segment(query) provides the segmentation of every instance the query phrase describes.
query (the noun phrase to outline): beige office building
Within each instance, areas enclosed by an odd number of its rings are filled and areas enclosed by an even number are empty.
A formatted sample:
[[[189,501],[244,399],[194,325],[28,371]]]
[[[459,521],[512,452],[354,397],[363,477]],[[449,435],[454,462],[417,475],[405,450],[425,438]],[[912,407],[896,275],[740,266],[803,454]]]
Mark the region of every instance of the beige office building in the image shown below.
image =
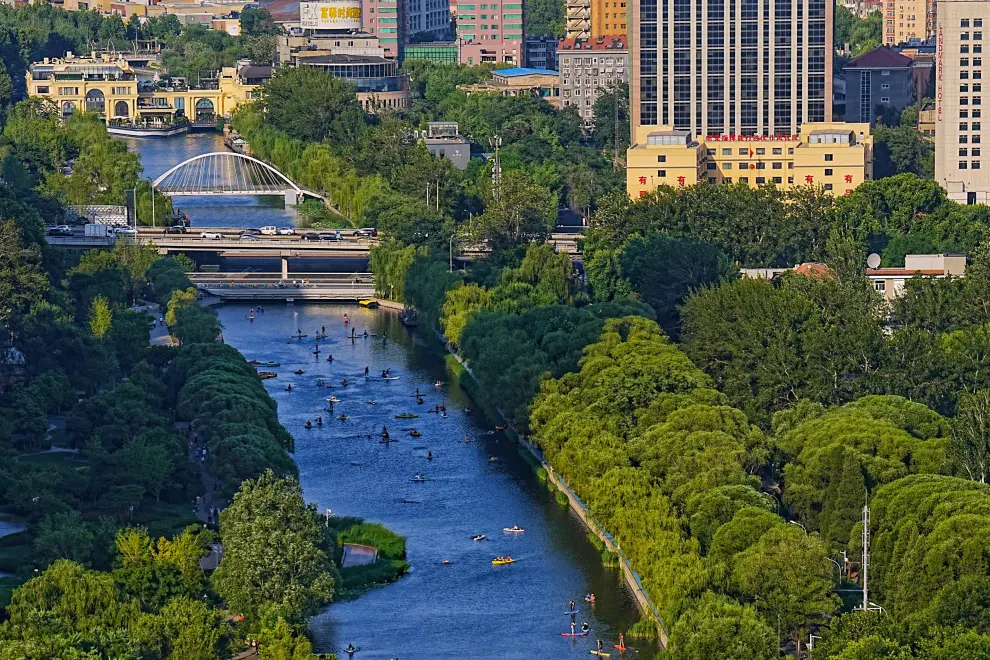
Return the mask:
[[[820,0],[633,0],[629,4],[630,17],[631,111],[633,136],[639,126],[671,126],[697,136],[718,135],[748,135],[777,136],[798,134],[801,124],[832,120],[832,30],[834,2]]]
[[[936,181],[947,190],[949,198],[963,204],[990,204],[990,169],[982,167],[982,136],[989,133],[982,131],[982,105],[984,22],[990,27],[990,0],[939,0],[938,15],[935,96],[935,153]]]
[[[933,36],[936,4],[935,0],[884,0],[884,16],[883,43],[887,45],[895,45],[904,43],[911,39],[926,39]]]

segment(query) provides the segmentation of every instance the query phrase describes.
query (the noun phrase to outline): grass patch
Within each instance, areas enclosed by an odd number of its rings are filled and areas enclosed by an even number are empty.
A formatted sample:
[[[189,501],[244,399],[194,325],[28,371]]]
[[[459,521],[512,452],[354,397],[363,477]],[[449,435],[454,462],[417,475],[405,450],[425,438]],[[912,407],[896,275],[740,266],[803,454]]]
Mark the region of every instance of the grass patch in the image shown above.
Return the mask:
[[[33,554],[33,546],[29,543],[23,543],[19,545],[13,545],[0,548],[0,572],[11,573],[18,573],[22,567],[28,565]]]
[[[558,490],[555,495],[555,499],[558,504],[566,507],[569,503],[569,499],[567,495],[562,491]]]
[[[297,212],[296,227],[301,228],[353,229],[354,225],[346,218],[335,211],[326,207],[322,201],[317,199],[308,199],[295,207]]]
[[[29,464],[63,466],[73,468],[80,467],[87,464],[86,460],[80,458],[77,454],[70,452],[49,452],[30,455],[22,455],[17,461]]]
[[[5,609],[11,602],[13,591],[25,581],[17,577],[0,577],[0,609]]]
[[[334,517],[330,519],[331,530],[336,534],[337,542],[335,561],[339,566],[342,556],[343,544],[349,543],[373,546],[379,551],[376,563],[359,566],[340,568],[341,580],[337,594],[337,600],[347,600],[355,598],[368,589],[395,581],[408,571],[409,565],[406,561],[406,539],[380,524],[367,522],[355,517]]]
[[[658,636],[656,623],[649,619],[642,619],[631,626],[626,633],[626,637],[641,639],[656,639]]]
[[[27,544],[31,544],[31,536],[28,530],[25,530],[0,537],[0,548],[4,548],[9,547]]]
[[[605,567],[612,568],[618,568],[620,565],[620,561],[617,553],[607,550],[606,550],[601,553],[602,563]]]
[[[595,547],[597,551],[601,553],[606,551],[606,546],[604,541],[596,535],[589,532],[586,536],[587,540]]]

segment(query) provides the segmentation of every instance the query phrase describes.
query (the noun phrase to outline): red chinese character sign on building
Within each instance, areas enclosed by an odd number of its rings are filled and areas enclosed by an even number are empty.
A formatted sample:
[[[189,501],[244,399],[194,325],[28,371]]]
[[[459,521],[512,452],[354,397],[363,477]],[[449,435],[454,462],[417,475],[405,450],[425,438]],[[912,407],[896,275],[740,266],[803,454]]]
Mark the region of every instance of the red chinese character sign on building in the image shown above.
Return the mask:
[[[805,176],[805,179],[807,183],[812,183],[813,181],[813,176],[809,174]]]
[[[678,176],[677,179],[678,185],[682,186],[685,185],[685,177],[683,176]]]
[[[647,182],[647,180],[645,176],[641,176],[640,178],[639,176],[639,182],[641,185],[645,185]]]
[[[851,183],[853,179],[853,176],[849,174],[846,174],[844,178],[846,183]]]

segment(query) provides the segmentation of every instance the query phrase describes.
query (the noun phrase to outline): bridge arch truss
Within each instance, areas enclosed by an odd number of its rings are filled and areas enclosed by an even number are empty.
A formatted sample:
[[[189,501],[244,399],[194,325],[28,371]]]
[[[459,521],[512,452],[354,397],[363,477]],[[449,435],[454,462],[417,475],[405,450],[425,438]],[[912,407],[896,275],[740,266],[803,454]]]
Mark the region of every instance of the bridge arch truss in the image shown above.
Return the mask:
[[[301,188],[285,175],[267,163],[253,157],[234,152],[212,152],[195,156],[176,165],[158,177],[153,183],[155,189],[172,196],[231,195],[282,195],[288,192],[295,192],[300,198],[304,195],[321,198],[321,196]]]

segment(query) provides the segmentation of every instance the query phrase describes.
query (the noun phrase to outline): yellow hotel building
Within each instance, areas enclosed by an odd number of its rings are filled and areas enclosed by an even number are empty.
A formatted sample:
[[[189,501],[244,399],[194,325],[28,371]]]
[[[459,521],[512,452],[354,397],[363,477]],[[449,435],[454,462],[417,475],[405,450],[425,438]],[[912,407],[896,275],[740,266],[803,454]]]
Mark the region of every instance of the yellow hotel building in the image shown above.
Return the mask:
[[[195,122],[208,123],[230,114],[238,105],[258,98],[260,85],[271,75],[271,67],[261,67],[242,62],[235,67],[224,67],[218,76],[195,85],[176,78],[166,81],[139,80],[136,72],[123,57],[104,54],[82,57],[68,53],[65,58],[48,59],[31,64],[26,74],[28,96],[49,98],[56,102],[63,117],[82,110],[101,114],[109,124],[151,126],[168,125],[183,117]]]
[[[753,187],[770,183],[784,189],[805,185],[823,185],[826,190],[839,195],[846,194],[864,181],[872,178],[873,141],[867,123],[829,123],[804,123],[798,135],[757,136],[717,135],[695,137],[688,131],[665,126],[638,126],[633,146],[627,150],[627,192],[632,198],[644,197],[661,185],[688,186],[704,181],[715,183],[745,183]]]

